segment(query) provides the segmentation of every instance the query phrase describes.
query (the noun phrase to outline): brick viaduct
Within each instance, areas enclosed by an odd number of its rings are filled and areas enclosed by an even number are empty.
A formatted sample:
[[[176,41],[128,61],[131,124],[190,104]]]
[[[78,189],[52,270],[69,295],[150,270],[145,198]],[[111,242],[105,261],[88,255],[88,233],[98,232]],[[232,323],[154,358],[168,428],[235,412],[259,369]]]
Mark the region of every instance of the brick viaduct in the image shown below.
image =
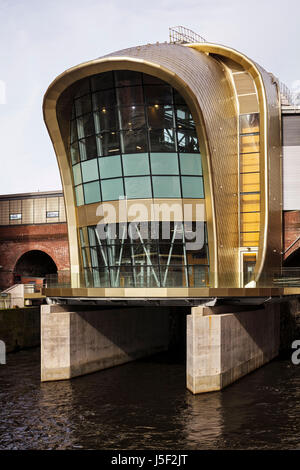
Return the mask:
[[[10,286],[15,283],[16,270],[16,266],[21,257],[32,250],[39,250],[52,258],[58,271],[69,269],[69,254],[67,228],[67,223],[63,223],[24,225],[0,226],[0,288],[5,288]]]

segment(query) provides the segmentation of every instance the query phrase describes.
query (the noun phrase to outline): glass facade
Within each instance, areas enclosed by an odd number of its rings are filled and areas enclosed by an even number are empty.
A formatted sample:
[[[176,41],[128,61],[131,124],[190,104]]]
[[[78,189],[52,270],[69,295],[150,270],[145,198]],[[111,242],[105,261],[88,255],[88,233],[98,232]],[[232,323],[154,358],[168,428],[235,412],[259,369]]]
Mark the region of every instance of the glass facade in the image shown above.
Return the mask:
[[[77,91],[74,97],[70,127],[70,156],[72,164],[76,201],[78,206],[104,201],[117,200],[122,196],[129,199],[142,198],[204,198],[202,166],[195,126],[192,116],[185,102],[175,89],[157,78],[133,71],[116,71],[103,73],[81,80],[77,85]]]
[[[260,219],[260,152],[259,113],[253,113],[240,115],[240,206],[241,210],[240,215],[240,225],[241,229],[240,236],[240,245],[243,247],[247,246],[252,247],[258,246],[259,241]]]
[[[204,222],[194,223],[185,223],[179,222],[163,223],[149,223],[112,224],[84,227],[79,230],[82,257],[83,275],[82,283],[88,287],[203,287],[208,285],[208,273],[209,267],[206,225]]]

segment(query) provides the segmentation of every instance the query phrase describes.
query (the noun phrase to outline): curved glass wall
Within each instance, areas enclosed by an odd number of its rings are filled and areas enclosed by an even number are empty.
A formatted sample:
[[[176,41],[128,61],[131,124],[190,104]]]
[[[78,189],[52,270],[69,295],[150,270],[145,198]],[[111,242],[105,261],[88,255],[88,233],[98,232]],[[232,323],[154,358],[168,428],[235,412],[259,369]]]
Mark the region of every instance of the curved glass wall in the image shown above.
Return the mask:
[[[82,254],[83,274],[82,284],[88,287],[203,287],[208,285],[208,251],[206,225],[204,222],[192,223],[183,222],[164,223],[132,223],[112,224],[85,227],[80,229],[80,241]]]
[[[72,163],[77,206],[103,201],[117,200],[125,197],[129,199],[141,198],[204,198],[201,158],[194,121],[184,100],[175,89],[161,80],[143,73],[128,71],[117,71],[104,73],[81,80],[77,85],[77,90],[74,97],[70,130],[70,156]]]

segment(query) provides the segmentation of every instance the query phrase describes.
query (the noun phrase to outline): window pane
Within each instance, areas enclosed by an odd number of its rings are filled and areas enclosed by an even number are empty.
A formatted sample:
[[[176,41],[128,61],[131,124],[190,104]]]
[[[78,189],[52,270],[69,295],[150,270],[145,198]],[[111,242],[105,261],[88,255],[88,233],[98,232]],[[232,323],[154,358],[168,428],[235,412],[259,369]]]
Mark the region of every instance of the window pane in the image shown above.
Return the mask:
[[[259,211],[260,209],[260,195],[259,193],[253,194],[242,194],[241,197],[241,211],[244,212],[250,212]]]
[[[259,191],[260,187],[260,174],[258,173],[243,173],[245,174],[241,174],[241,192],[255,192]]]
[[[248,134],[250,135],[244,135],[240,137],[240,152],[242,153],[259,152],[259,134],[254,135]]]
[[[183,129],[181,129],[177,131],[178,144],[178,148],[179,152],[183,152],[192,153],[192,152],[199,153],[199,149],[197,136],[195,130]]]
[[[187,106],[177,106],[176,109],[176,119],[177,127],[180,128],[194,129],[195,128],[195,124],[192,116]]]
[[[145,127],[145,117],[144,106],[132,106],[128,107],[124,107],[120,108],[121,128],[124,129],[132,129],[141,128]]]
[[[135,87],[117,88],[117,97],[118,105],[123,106],[127,106],[139,104],[143,104],[143,94],[142,87],[140,86],[133,86]]]
[[[126,196],[129,198],[152,198],[151,184],[150,177],[133,177],[129,178],[125,178],[125,186]]]
[[[113,88],[114,84],[113,83],[113,73],[111,72],[105,72],[91,77],[91,87],[93,91],[101,90],[104,89]]]
[[[75,191],[77,206],[80,206],[84,204],[83,191],[82,185],[75,187]]]
[[[182,187],[183,197],[186,198],[204,198],[203,181],[204,180],[200,177],[182,177]]]
[[[142,264],[146,265],[151,263],[154,264],[158,264],[158,248],[156,243],[144,243],[142,244],[141,242],[133,245],[132,247],[134,264]]]
[[[165,85],[151,86],[145,85],[144,88],[145,98],[145,102],[148,104],[172,104],[172,90],[170,86]]]
[[[100,190],[100,186],[98,181],[96,181],[92,183],[84,184],[85,203],[87,204],[96,202],[101,201]]]
[[[181,174],[194,175],[202,175],[202,170],[201,155],[199,154],[192,154],[187,153],[183,154],[180,154],[180,160]]]
[[[143,129],[138,129],[140,130],[124,131],[122,132],[123,148],[123,153],[129,153],[146,152],[148,148],[147,141],[147,135],[145,130]]]
[[[116,85],[118,87],[137,85],[141,85],[141,74],[142,73],[133,71],[125,70],[117,70],[119,71],[115,71],[115,75]]]
[[[174,198],[181,198],[180,189],[180,182],[179,177],[173,176],[154,176],[152,179],[153,183],[153,187],[154,197],[158,198],[161,197],[163,198],[167,197]]]
[[[100,91],[92,95],[93,106],[93,110],[97,111],[101,111],[107,109],[105,108],[113,107],[116,103],[115,94],[115,90],[113,89],[109,89],[111,90]]]
[[[184,98],[179,94],[177,90],[174,89],[174,103],[178,105],[186,105]]]
[[[74,165],[73,168],[74,184],[77,185],[82,183],[81,173],[80,164],[76,164],[78,165]]]
[[[86,138],[79,141],[79,146],[81,161],[86,161],[84,160],[95,158],[97,155],[97,149],[96,145],[95,136],[91,136]]]
[[[120,150],[119,133],[117,132],[111,131],[113,132],[105,132],[101,133],[100,137],[102,150],[102,155],[108,155],[119,154]]]
[[[86,80],[86,78],[81,80],[76,83],[76,92],[74,96],[76,98],[86,94],[89,93],[90,89],[89,81],[88,77]]]
[[[75,108],[76,116],[79,116],[83,114],[88,113],[91,111],[91,97],[89,94],[75,100]]]
[[[118,178],[116,179],[106,180],[102,180],[101,182],[102,196],[102,200],[105,201],[114,200],[118,200],[120,196],[124,196],[123,182],[122,178]]]
[[[72,144],[71,143],[70,150],[72,164],[78,163],[80,161],[80,157],[79,152],[78,142],[76,142]]]
[[[70,129],[70,141],[73,142],[77,140],[78,140],[77,128],[77,124],[76,120],[72,120],[71,122]]]
[[[249,172],[258,172],[259,170],[259,154],[257,153],[252,153],[248,154],[242,154],[241,157],[241,171],[242,173]]]
[[[165,82],[158,78],[151,75],[145,74],[143,74],[143,82],[146,86],[146,84],[150,84],[165,85]]]
[[[150,130],[149,134],[150,136],[150,140],[151,152],[172,152],[176,151],[175,144],[174,134],[174,130],[172,129],[164,129],[160,130]]]
[[[183,247],[182,243],[178,244],[160,243],[159,246],[159,258],[160,264],[184,264],[183,253]]]
[[[171,154],[173,153],[153,153],[150,155],[151,163],[151,170],[152,174],[179,174],[178,161],[178,157],[177,153]]]
[[[118,125],[117,116],[115,108],[104,108],[98,112],[94,112],[95,131],[97,134],[102,131],[105,130],[114,130],[118,129]]]
[[[174,127],[174,123],[173,110],[172,106],[168,105],[161,105],[155,104],[157,105],[148,106],[147,109],[148,121],[149,127],[154,128],[167,128]]]
[[[91,113],[90,113],[78,118],[77,117],[77,122],[78,138],[80,139],[94,134],[95,133],[94,122],[93,117]]]
[[[116,156],[104,157],[99,159],[100,178],[107,178],[118,177],[122,176],[122,171],[120,157],[119,155],[114,155]]]
[[[141,153],[139,154],[135,154],[123,155],[123,164],[124,174],[125,176],[138,175],[146,175],[150,173],[149,164],[148,153]]]
[[[82,163],[81,165],[82,169],[82,174],[83,182],[86,182],[95,180],[99,178],[98,174],[97,159],[93,159]]]
[[[257,113],[252,114],[241,115],[240,118],[240,132],[241,134],[245,134],[259,132],[259,114]]]

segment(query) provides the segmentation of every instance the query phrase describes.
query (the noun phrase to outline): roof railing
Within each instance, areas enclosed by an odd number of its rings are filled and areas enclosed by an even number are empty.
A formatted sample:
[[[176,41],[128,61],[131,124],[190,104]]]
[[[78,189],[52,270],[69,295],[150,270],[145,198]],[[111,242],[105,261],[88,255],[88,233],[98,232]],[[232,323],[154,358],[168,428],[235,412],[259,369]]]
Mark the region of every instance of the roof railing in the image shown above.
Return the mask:
[[[285,106],[290,106],[294,108],[300,108],[300,93],[296,91],[292,92],[285,84],[279,81],[280,90],[281,98],[281,104]]]
[[[203,37],[189,29],[182,26],[175,26],[169,28],[169,35],[170,43],[182,44],[191,43],[198,43],[207,42]]]

